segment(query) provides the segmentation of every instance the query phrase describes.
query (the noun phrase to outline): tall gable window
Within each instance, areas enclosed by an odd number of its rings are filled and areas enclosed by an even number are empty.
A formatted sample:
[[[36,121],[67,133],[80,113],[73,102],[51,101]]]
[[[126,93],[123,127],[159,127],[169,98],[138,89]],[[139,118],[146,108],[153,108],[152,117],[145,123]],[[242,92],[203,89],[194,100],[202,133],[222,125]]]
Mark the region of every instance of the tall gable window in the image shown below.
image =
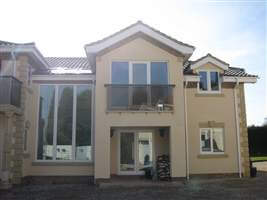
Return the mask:
[[[216,93],[220,92],[221,88],[219,76],[219,72],[215,71],[199,71],[200,80],[198,88],[199,90],[199,92]]]
[[[48,160],[89,161],[92,159],[91,154],[91,112],[92,90],[89,85],[40,85],[39,115],[38,140],[37,160]]]
[[[112,62],[112,84],[128,84],[129,82],[129,63],[127,62]]]
[[[146,110],[155,111],[159,108],[158,105],[160,104],[163,111],[163,104],[165,104],[167,109],[172,109],[167,107],[167,104],[172,104],[172,87],[168,85],[168,63],[164,61],[131,61],[127,62],[123,61],[113,61],[111,67],[111,85],[108,90],[108,109],[121,110],[129,109],[132,110]]]
[[[154,62],[138,61],[134,61],[124,62],[114,61],[116,62],[112,62],[111,71],[111,83],[114,84],[119,84],[148,85],[153,84],[160,85],[164,85],[168,84],[168,71],[167,62]]]
[[[165,62],[151,62],[151,84],[168,84],[168,74],[167,63]]]

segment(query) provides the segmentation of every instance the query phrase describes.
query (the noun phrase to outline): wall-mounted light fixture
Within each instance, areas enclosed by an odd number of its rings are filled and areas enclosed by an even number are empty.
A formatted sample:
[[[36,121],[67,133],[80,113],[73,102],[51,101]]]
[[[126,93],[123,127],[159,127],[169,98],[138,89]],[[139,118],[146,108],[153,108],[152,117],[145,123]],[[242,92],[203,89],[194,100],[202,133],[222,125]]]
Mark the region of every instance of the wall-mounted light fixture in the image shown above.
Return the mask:
[[[114,129],[111,128],[110,131],[110,137],[112,138],[114,134]]]

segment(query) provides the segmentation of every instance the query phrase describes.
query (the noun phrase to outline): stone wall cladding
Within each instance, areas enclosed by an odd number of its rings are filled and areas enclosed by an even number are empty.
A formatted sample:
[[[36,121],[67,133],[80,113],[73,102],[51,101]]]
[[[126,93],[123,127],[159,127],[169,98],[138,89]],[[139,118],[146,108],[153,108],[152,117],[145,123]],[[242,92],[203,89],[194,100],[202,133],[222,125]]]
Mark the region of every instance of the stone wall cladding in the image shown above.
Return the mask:
[[[19,56],[16,68],[18,77],[15,78],[18,78],[21,82],[22,80],[21,97],[21,115],[15,115],[15,131],[13,131],[12,138],[13,144],[12,142],[12,147],[14,154],[12,157],[12,168],[11,170],[12,174],[11,183],[14,184],[20,184],[21,182],[22,177],[23,153],[23,137],[25,129],[25,109],[27,93],[27,89],[28,69],[29,65],[28,62],[28,58],[25,56]]]
[[[244,84],[240,84],[238,89],[239,105],[238,104],[239,109],[239,113],[240,139],[240,143],[241,159],[241,163],[243,171],[242,170],[244,178],[245,177],[249,177],[250,175],[250,164],[249,155],[248,136],[247,125],[246,114],[245,99],[244,88]]]

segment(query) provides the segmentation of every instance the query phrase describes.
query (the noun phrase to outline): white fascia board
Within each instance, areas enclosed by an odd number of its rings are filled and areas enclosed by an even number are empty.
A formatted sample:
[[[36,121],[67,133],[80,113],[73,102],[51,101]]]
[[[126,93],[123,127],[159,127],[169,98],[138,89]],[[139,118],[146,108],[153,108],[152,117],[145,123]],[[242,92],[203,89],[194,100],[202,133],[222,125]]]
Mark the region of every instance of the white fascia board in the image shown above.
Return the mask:
[[[22,52],[27,53],[31,53],[45,66],[48,70],[49,66],[48,64],[44,59],[44,58],[38,50],[34,45],[26,45],[28,46],[21,45],[17,45],[15,46],[0,46],[0,52],[11,52],[13,51],[15,53],[20,53]]]
[[[195,69],[207,63],[209,63],[209,62],[214,64],[218,66],[219,67],[224,70],[228,70],[229,66],[230,65],[221,62],[216,59],[213,58],[209,56],[197,62],[192,65],[191,64],[191,69]]]
[[[105,40],[105,41],[90,45],[86,45],[85,48],[88,54],[89,53],[96,53],[130,36],[135,34],[139,32],[142,32],[157,40],[178,51],[183,54],[191,54],[194,52],[194,48],[184,45],[175,42],[169,39],[158,33],[143,25],[139,24],[136,25],[114,36],[109,39]]]
[[[75,80],[75,81],[79,80],[77,81],[86,81],[90,80],[94,81],[95,79],[95,75],[69,75],[63,74],[65,75],[61,74],[63,75],[34,75],[32,76],[32,80],[37,81],[41,81],[39,80],[44,81],[62,81],[62,80],[66,81],[70,80],[71,81]]]
[[[232,82],[247,83],[256,83],[258,78],[256,77],[239,77],[227,76],[223,76],[222,79],[223,82]]]
[[[200,77],[195,75],[196,76],[190,75],[184,75],[184,82],[199,82],[200,81]]]

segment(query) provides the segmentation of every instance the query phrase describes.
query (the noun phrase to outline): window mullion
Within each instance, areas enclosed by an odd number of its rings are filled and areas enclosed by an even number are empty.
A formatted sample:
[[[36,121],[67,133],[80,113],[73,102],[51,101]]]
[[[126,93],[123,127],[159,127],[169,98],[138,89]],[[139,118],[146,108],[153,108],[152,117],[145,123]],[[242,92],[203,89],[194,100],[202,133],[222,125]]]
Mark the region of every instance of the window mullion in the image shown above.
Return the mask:
[[[210,71],[207,71],[207,77],[208,85],[207,83],[208,87],[208,91],[211,91],[211,82],[210,75]]]
[[[77,107],[77,86],[73,86],[73,117],[72,132],[72,160],[75,160],[76,148],[76,117],[77,111],[76,113]]]
[[[151,62],[148,62],[147,65],[147,84],[151,84]]]
[[[221,84],[220,75],[219,70],[217,74],[218,78],[219,91],[221,91]]]
[[[55,88],[55,99],[54,106],[55,104],[54,109],[54,125],[53,129],[54,127],[53,132],[53,160],[56,160],[56,155],[57,149],[56,151],[57,147],[56,149],[57,143],[57,129],[58,113],[58,85],[56,85]]]
[[[131,62],[129,62],[129,84],[133,84],[133,63]]]
[[[214,152],[213,147],[213,129],[211,127],[210,131],[211,135],[210,140],[211,138],[211,152],[213,153]]]

